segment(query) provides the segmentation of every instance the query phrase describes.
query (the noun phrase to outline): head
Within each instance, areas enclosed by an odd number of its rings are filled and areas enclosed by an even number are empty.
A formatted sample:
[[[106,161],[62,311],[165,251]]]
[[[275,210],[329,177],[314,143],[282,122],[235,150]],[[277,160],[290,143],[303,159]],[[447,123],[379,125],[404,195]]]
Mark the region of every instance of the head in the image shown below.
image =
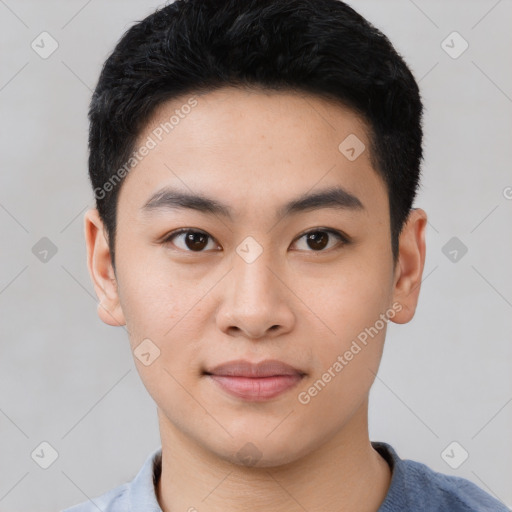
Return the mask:
[[[159,408],[161,422],[228,460],[248,441],[261,448],[263,465],[288,462],[308,453],[358,418],[363,421],[368,394],[381,358],[387,322],[406,323],[414,315],[425,257],[424,236],[426,217],[421,209],[411,209],[419,182],[422,154],[421,103],[418,87],[408,67],[385,36],[347,5],[337,0],[215,0],[177,0],[137,23],[125,33],[104,65],[90,105],[89,171],[97,206],[85,214],[88,264],[100,301],[99,316],[110,325],[126,325],[140,375]],[[259,403],[227,395],[207,374],[215,365],[237,359],[256,361],[275,358],[300,369],[301,381],[292,389]],[[274,435],[266,436],[283,416],[283,407],[298,411]],[[212,415],[206,417],[199,404],[211,404]],[[136,356],[142,351],[152,354],[144,362]]]

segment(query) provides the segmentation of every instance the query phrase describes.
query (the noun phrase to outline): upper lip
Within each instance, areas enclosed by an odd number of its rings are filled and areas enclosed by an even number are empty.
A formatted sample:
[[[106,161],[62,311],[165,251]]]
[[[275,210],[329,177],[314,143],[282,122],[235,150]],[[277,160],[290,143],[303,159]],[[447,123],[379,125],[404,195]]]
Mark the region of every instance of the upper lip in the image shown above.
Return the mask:
[[[223,363],[205,371],[206,374],[222,376],[253,377],[264,377],[290,375],[298,375],[303,376],[305,373],[279,360],[266,360],[256,363],[252,363],[245,360],[235,360]]]

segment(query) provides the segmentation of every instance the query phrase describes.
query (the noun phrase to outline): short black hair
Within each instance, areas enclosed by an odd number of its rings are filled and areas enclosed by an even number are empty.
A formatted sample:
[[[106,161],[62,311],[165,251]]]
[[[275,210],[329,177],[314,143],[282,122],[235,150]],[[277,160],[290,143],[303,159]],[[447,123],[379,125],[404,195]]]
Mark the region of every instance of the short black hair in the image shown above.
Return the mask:
[[[350,108],[370,126],[370,157],[373,168],[384,180],[388,192],[393,260],[396,265],[398,254],[398,238],[410,212],[419,183],[422,154],[422,104],[418,86],[409,68],[386,36],[348,5],[339,0],[177,0],[160,8],[128,29],[104,64],[89,107],[89,173],[100,217],[105,225],[113,265],[115,270],[116,215],[119,191],[138,137],[157,107],[164,102],[188,94],[204,93],[227,86],[263,88],[313,94]]]

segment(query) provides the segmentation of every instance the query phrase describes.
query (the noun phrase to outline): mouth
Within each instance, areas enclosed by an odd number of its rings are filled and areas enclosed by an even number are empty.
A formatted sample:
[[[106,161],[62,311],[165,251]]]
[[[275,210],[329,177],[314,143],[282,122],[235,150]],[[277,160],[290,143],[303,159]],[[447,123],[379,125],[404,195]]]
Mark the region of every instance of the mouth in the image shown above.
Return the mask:
[[[202,373],[205,376],[216,384],[223,390],[232,396],[248,401],[264,401],[278,396],[294,387],[302,380],[306,373],[278,360],[266,360],[255,364],[244,360],[236,360],[219,365]]]

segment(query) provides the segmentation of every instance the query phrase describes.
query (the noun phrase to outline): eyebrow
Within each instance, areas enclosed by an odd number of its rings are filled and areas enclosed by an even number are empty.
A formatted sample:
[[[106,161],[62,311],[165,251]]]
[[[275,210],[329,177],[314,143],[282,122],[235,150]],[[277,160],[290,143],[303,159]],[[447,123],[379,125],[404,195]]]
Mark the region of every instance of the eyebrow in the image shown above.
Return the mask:
[[[204,213],[222,216],[233,222],[233,208],[215,199],[199,194],[195,194],[171,188],[166,187],[153,194],[141,208],[143,213],[148,213],[157,210],[164,210],[191,209]],[[340,186],[335,186],[312,193],[307,193],[294,199],[283,205],[276,211],[276,218],[284,217],[303,212],[321,209],[338,209],[356,211],[364,211],[365,209],[361,201],[355,196]]]

